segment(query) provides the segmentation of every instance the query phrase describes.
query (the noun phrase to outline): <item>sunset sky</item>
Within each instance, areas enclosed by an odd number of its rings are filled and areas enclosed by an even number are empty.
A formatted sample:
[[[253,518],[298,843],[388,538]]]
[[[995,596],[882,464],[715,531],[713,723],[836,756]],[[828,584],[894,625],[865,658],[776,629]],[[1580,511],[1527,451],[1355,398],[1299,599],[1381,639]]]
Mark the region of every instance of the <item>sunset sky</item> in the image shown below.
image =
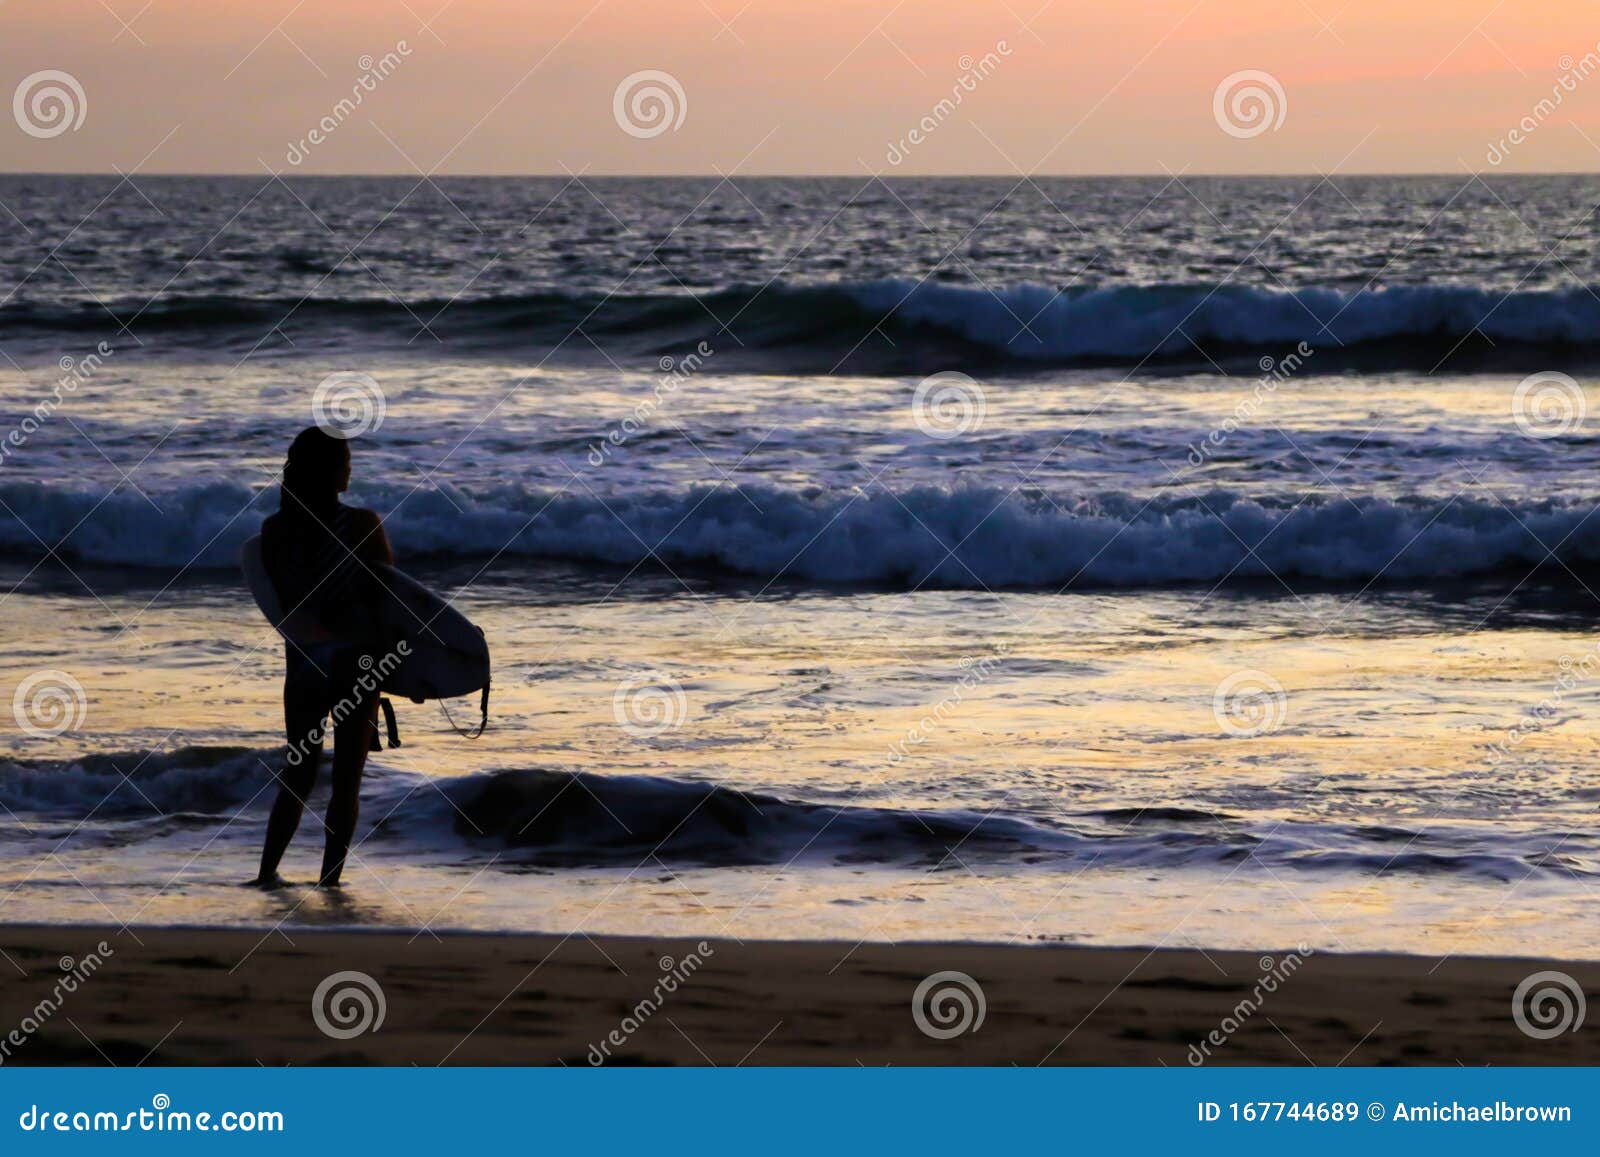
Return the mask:
[[[1554,112],[1534,110],[1600,41],[1593,0],[1063,0],[546,0],[212,0],[9,0],[0,7],[0,78],[6,96],[44,69],[68,73],[84,91],[82,125],[54,136],[29,136],[12,116],[0,120],[0,171],[409,173],[758,174],[1090,173],[1584,171],[1600,166],[1600,72],[1573,82]],[[622,79],[645,69],[668,73],[683,91],[682,123],[653,136],[625,133],[613,116],[613,97]],[[1283,90],[1283,124],[1255,136],[1219,128],[1212,101],[1223,79],[1246,69],[1267,73]],[[319,141],[295,150],[359,85],[365,57],[379,59],[404,42],[409,54]],[[995,67],[962,90],[963,64],[994,53]],[[1526,117],[1535,129],[1506,150],[1505,138]],[[924,117],[934,128],[890,158]],[[960,91],[960,107],[939,115],[938,101]],[[1497,143],[1507,157],[1496,167],[1487,158]]]

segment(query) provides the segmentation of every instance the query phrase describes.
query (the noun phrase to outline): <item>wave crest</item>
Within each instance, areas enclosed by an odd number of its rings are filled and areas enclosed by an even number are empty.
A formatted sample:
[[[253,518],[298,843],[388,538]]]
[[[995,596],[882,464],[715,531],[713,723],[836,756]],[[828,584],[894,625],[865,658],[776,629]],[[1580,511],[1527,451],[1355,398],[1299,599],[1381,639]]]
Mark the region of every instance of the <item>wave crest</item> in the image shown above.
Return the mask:
[[[528,868],[635,867],[649,859],[661,864],[733,866],[809,862],[951,868],[952,857],[1028,870],[1081,870],[1086,867],[1204,868],[1250,860],[1276,869],[1383,874],[1458,875],[1509,881],[1536,871],[1593,874],[1593,842],[1573,832],[1522,832],[1487,840],[1481,826],[1430,825],[1406,835],[1405,846],[1397,850],[1395,832],[1342,824],[1295,822],[1160,806],[1082,812],[1066,821],[953,809],[915,809],[811,803],[686,779],[515,769],[433,779],[373,764],[364,791],[379,822],[361,841],[362,854],[452,865],[486,858],[511,872]],[[8,836],[36,834],[10,826],[24,815],[75,821],[87,840],[162,839],[178,826],[219,828],[208,840],[255,843],[272,798],[271,771],[282,749],[198,748],[92,755],[73,760],[0,762],[0,801],[9,817]]]
[[[599,496],[503,486],[471,492],[369,492],[364,498],[384,510],[386,496],[400,503],[386,518],[391,537],[409,557],[519,557],[627,567],[652,563],[803,583],[956,589],[1045,589],[1166,586],[1279,578],[1336,584],[1388,580],[1421,583],[1550,562],[1587,563],[1600,557],[1600,525],[1593,503],[1452,498],[1255,499],[1220,490],[1197,498],[1148,500],[1128,493],[1074,498],[970,486],[846,492],[759,486],[651,490]],[[139,495],[105,495],[30,484],[0,485],[0,549],[33,554],[42,538],[83,562],[130,566],[234,568],[242,541],[256,530],[256,518],[238,514],[258,497],[244,487],[220,483],[159,494],[160,515]]]
[[[498,353],[554,350],[567,345],[578,327],[614,355],[650,355],[705,340],[724,353],[711,372],[754,362],[790,370],[813,365],[859,372],[930,372],[969,362],[1100,365],[1180,361],[1209,369],[1208,356],[1284,351],[1304,341],[1318,352],[1317,369],[1357,361],[1432,366],[1445,356],[1486,358],[1497,345],[1571,351],[1600,347],[1600,297],[1590,288],[1509,291],[1461,285],[1408,285],[1368,288],[1313,286],[1287,290],[1245,285],[1166,284],[1060,288],[1030,282],[992,289],[897,278],[872,281],[731,286],[704,293],[604,294],[550,290],[461,300],[291,299],[208,295],[109,303],[113,313],[138,317],[139,331],[160,334],[170,343],[253,348],[275,328],[310,346],[341,344],[353,333],[381,345],[403,346],[418,334],[417,318],[431,318],[429,333],[468,351]],[[0,313],[0,337],[102,330],[111,324],[100,302],[47,303],[22,301]],[[726,340],[716,319],[726,319],[739,340]]]

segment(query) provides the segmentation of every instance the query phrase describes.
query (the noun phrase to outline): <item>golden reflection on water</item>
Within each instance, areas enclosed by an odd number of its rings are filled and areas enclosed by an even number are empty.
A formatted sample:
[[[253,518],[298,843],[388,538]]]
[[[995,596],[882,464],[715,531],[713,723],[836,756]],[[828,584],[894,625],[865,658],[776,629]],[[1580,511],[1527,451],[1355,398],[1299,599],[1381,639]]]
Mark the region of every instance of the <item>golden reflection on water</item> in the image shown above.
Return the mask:
[[[1430,825],[1554,831],[1580,822],[1570,794],[1588,785],[1596,696],[1582,683],[1561,693],[1556,713],[1497,764],[1490,751],[1590,645],[1571,631],[1430,626],[1402,608],[1358,606],[1334,594],[1213,605],[1202,592],[1130,596],[818,595],[764,603],[687,597],[565,605],[475,588],[460,600],[493,640],[497,666],[491,729],[475,743],[451,735],[435,705],[399,705],[406,746],[374,757],[381,766],[442,776],[527,767],[708,781],[803,801],[1016,815],[1101,835],[1120,834],[1132,820],[1099,815],[1112,809],[1180,808],[1219,815],[1238,832],[1290,834],[1306,822],[1371,828],[1376,848],[1407,854]],[[749,934],[1062,939],[1097,943],[1318,944],[1322,947],[1600,953],[1600,942],[1557,914],[1577,901],[1547,899],[1555,880],[1502,881],[1220,864],[1182,869],[1105,865],[1032,873],[956,860],[895,874],[843,867],[764,867],[701,872],[492,874],[451,903],[453,921],[560,928],[566,920],[614,931],[701,931],[708,919]],[[0,686],[46,663],[72,670],[90,696],[86,725],[45,750],[8,729],[0,739],[9,758],[215,744],[267,749],[278,741],[281,647],[239,592],[210,589],[150,604],[148,593],[93,599],[15,593],[3,607],[10,645],[0,660]],[[431,909],[429,869],[385,866],[386,888],[336,908],[295,906],[297,921],[420,923]],[[647,741],[617,726],[613,697],[620,680],[644,671],[682,685],[683,725]],[[1273,726],[1260,734],[1230,733],[1217,713],[1217,688],[1244,670],[1283,688]],[[239,897],[177,890],[146,898],[145,918],[242,920]],[[115,893],[117,864],[88,862],[78,872]],[[592,907],[620,885],[626,904]]]

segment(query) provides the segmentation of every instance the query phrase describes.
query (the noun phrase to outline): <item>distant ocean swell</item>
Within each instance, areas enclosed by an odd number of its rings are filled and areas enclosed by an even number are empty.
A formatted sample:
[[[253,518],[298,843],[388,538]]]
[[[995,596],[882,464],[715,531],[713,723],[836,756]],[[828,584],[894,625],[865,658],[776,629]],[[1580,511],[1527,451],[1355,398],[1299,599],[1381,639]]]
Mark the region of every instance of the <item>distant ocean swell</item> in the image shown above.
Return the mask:
[[[1510,503],[1466,498],[1255,500],[1218,490],[1199,498],[1147,500],[1134,495],[1050,496],[983,487],[911,487],[896,492],[795,489],[750,485],[627,492],[598,496],[502,486],[474,491],[365,491],[357,498],[388,512],[388,530],[404,556],[513,557],[621,566],[649,563],[795,582],[948,588],[1154,587],[1282,577],[1338,584],[1361,584],[1377,579],[1421,583],[1549,562],[1588,564],[1600,559],[1600,518],[1593,502],[1544,500]],[[277,500],[226,482],[154,493],[160,514],[142,497],[15,483],[0,485],[0,551],[37,555],[40,539],[85,562],[127,566],[232,568],[241,545]]]
[[[1060,290],[1038,283],[994,289],[889,279],[874,281],[730,287],[699,294],[612,295],[555,291],[459,300],[281,299],[228,296],[178,296],[110,303],[111,312],[125,319],[138,315],[133,332],[163,336],[170,344],[254,347],[274,328],[313,345],[356,333],[375,346],[403,345],[419,333],[419,317],[458,353],[532,353],[564,345],[577,328],[609,348],[640,353],[668,352],[702,340],[739,357],[721,365],[783,355],[775,364],[792,365],[797,356],[829,364],[846,354],[893,372],[946,369],[952,360],[1074,365],[1203,360],[1201,353],[1277,352],[1304,341],[1320,353],[1319,368],[1344,360],[1430,365],[1452,351],[1505,345],[1574,351],[1600,347],[1600,298],[1588,288],[1507,292],[1470,286],[1410,285],[1368,289],[1312,287],[1287,291],[1243,285],[1134,285]],[[46,335],[61,331],[100,331],[113,324],[99,301],[52,305],[19,301],[0,309],[0,336]],[[878,327],[894,344],[862,341]]]

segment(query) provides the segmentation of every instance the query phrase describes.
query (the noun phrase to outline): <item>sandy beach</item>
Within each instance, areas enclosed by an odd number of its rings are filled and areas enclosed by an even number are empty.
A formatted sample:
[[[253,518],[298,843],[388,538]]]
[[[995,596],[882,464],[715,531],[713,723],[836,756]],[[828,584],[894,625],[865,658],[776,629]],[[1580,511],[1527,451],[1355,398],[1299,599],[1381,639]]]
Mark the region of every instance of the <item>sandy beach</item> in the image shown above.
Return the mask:
[[[1600,985],[1600,965],[1485,958],[1263,953],[929,944],[698,941],[572,936],[249,931],[13,926],[0,932],[9,980],[0,999],[4,1027],[38,1025],[5,1058],[12,1065],[249,1065],[253,1064],[508,1065],[664,1064],[671,1065],[1189,1065],[1211,1032],[1224,1036],[1203,1063],[1302,1065],[1576,1065],[1600,1061],[1600,1037],[1591,1026],[1539,1040],[1520,1031],[1511,1015],[1512,992],[1531,973],[1557,967],[1590,991]],[[350,970],[367,974],[382,992],[382,1022],[344,1040],[324,1033],[313,1016],[314,993],[329,976]],[[982,993],[983,1018],[947,1005],[944,1011],[968,1027],[944,1040],[925,1034],[913,1016],[913,995],[926,978],[940,972],[964,972]],[[102,956],[92,975],[45,1010],[66,965]],[[361,1011],[349,1005],[333,1029],[347,1032]],[[1260,993],[1261,978],[1276,974],[1276,991]]]

